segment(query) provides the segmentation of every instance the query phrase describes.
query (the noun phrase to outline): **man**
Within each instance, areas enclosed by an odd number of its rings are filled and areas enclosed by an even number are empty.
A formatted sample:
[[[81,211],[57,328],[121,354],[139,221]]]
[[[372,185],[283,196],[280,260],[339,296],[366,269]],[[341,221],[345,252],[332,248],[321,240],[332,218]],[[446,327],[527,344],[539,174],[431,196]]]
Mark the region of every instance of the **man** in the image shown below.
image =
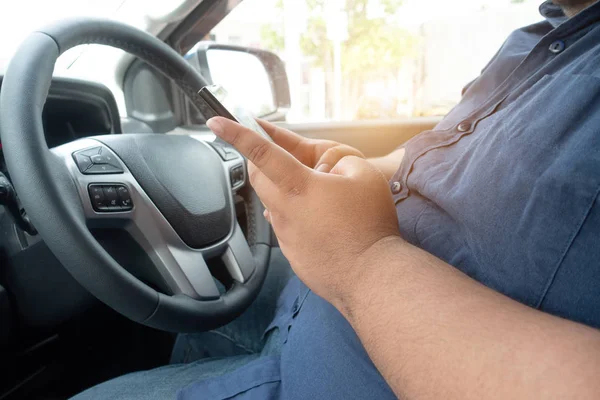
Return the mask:
[[[252,353],[225,359],[203,358],[196,362],[123,377],[83,393],[82,397],[170,398],[178,391],[179,398],[309,399],[390,398],[597,398],[600,394],[600,333],[591,327],[600,327],[600,267],[600,17],[600,2],[563,0],[541,5],[545,21],[514,32],[480,76],[465,89],[463,99],[433,131],[423,133],[387,157],[365,161],[357,150],[329,142],[306,140],[290,132],[262,123],[277,145],[222,117],[208,121],[209,128],[248,157],[252,184],[265,205],[282,250],[298,277],[291,279],[279,297],[264,338],[247,338],[258,330],[237,321],[214,334],[237,348],[216,355]],[[191,347],[180,349],[183,355],[214,351],[218,345],[201,335],[202,341],[188,341]],[[257,316],[255,307],[248,315]]]

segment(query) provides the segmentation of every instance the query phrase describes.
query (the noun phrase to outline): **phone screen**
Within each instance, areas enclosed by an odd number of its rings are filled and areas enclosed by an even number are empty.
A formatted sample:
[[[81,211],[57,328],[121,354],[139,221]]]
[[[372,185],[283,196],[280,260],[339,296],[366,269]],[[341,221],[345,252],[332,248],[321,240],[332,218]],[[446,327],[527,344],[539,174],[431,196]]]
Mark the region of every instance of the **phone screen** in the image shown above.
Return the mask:
[[[209,85],[200,90],[200,94],[209,105],[218,115],[230,118],[231,116],[242,125],[260,134],[272,142],[272,139],[257,122],[254,116],[244,108],[220,85]],[[210,99],[206,94],[205,89],[209,92],[219,104],[211,104],[213,99]],[[226,109],[224,110],[219,110],[220,106]],[[223,111],[228,111],[229,115]]]

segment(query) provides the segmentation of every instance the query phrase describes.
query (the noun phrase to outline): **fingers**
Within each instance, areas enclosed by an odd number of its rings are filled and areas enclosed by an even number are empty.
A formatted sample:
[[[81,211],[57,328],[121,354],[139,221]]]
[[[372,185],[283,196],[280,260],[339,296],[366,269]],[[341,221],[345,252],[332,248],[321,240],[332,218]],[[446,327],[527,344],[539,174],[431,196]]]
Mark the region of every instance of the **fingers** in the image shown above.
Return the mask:
[[[363,154],[361,152],[350,146],[344,145],[338,145],[327,150],[320,158],[316,163],[315,170],[321,172],[326,173],[330,172],[333,167],[343,158],[347,156],[354,156],[364,158]]]
[[[253,187],[260,199],[264,207],[269,208],[269,207],[274,208],[280,197],[280,189],[272,181],[251,162],[248,162],[248,175],[251,186]]]
[[[261,119],[257,119],[257,121],[261,126],[277,144],[292,154],[297,147],[304,139],[303,137],[295,133],[283,128],[277,126]]]
[[[303,165],[290,154],[276,144],[269,141],[257,133],[231,120],[221,117],[215,117],[207,121],[207,126],[219,137],[232,145],[239,151],[274,184],[281,190],[291,193],[297,193],[307,183],[310,170]]]
[[[323,162],[321,163],[314,169],[318,172],[327,173],[331,171],[332,167],[328,162]]]

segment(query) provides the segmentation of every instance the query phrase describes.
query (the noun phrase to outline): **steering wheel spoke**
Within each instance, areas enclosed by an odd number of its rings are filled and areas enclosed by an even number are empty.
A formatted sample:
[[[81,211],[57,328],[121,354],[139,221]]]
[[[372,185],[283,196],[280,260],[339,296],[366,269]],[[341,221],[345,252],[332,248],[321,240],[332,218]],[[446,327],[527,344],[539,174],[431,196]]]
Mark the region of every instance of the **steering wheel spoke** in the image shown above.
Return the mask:
[[[249,245],[245,238],[241,229],[237,223],[233,233],[233,234],[228,242],[228,246],[222,257],[224,263],[229,273],[233,279],[243,284],[253,274],[256,267]]]
[[[208,268],[203,252],[188,247],[177,237],[172,236],[170,232],[166,232],[163,226],[156,225],[151,218],[139,217],[139,210],[138,215],[127,224],[126,229],[147,254],[155,267],[167,284],[173,294],[184,294],[193,298],[205,300],[219,298],[219,291]]]

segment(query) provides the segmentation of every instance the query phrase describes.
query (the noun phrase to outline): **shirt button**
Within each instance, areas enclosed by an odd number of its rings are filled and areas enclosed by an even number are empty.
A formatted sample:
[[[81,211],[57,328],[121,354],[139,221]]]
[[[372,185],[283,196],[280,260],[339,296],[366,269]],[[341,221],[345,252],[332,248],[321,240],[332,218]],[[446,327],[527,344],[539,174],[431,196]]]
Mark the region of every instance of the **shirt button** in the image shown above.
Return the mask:
[[[293,317],[297,316],[298,313],[300,309],[299,300],[297,297],[293,305],[292,310],[292,315]]]
[[[401,183],[397,181],[396,181],[391,184],[391,190],[393,194],[397,194],[401,192],[402,187]]]
[[[557,54],[561,52],[565,49],[566,46],[564,42],[560,40],[556,40],[558,41],[554,41],[549,47],[549,49],[552,53]]]
[[[470,130],[471,128],[471,123],[467,121],[464,121],[459,124],[457,128],[459,132],[466,132]]]

